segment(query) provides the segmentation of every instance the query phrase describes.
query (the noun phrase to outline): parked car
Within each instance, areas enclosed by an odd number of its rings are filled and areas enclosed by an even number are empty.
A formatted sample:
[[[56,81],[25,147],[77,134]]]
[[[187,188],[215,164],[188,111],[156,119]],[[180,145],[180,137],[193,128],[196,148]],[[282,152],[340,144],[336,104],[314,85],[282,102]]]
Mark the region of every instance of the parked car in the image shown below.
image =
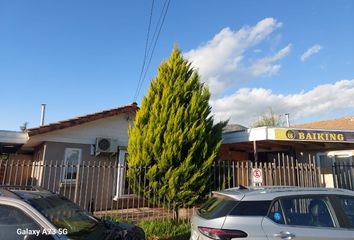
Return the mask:
[[[246,239],[262,240],[283,239],[311,240],[322,239],[320,240],[337,239],[354,239],[354,192],[349,190],[340,189],[318,188],[283,187],[266,187],[252,188],[240,187],[212,193],[213,197],[206,201],[192,218],[191,225],[192,225],[191,240],[224,240],[237,238]]]
[[[142,240],[146,238],[143,230],[135,225],[124,223],[118,223],[96,218],[66,198],[48,191],[31,187],[0,187],[0,240],[12,240],[23,239],[27,240],[36,239],[48,240],[51,239],[64,240],[69,239],[116,240]]]

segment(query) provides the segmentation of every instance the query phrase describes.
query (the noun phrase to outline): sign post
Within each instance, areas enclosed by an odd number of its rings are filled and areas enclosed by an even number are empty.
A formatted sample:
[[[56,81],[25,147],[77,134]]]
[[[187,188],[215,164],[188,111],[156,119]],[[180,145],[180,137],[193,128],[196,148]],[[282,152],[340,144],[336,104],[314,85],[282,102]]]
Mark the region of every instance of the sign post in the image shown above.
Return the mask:
[[[262,186],[263,182],[263,176],[262,169],[260,168],[252,168],[252,185],[255,186]]]

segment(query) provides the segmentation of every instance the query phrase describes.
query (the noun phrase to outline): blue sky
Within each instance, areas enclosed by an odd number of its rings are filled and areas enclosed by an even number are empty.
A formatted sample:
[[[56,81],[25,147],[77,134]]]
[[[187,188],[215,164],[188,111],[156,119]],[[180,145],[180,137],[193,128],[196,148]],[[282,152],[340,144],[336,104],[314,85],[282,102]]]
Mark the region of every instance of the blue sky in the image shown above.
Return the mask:
[[[353,115],[354,105],[354,4],[351,0],[329,1],[202,1],[172,0],[145,80],[137,100],[139,104],[148,87],[150,80],[155,77],[159,63],[168,57],[174,45],[178,44],[185,57],[189,58],[201,76],[201,80],[209,85],[212,93],[211,103],[216,120],[229,118],[231,122],[248,125],[270,107],[278,114],[290,113],[291,122],[295,123]],[[37,0],[30,1],[4,0],[0,2],[0,71],[2,116],[0,120],[0,130],[17,130],[25,122],[29,122],[29,127],[39,126],[40,104],[47,103],[46,123],[52,122],[131,103],[134,99],[142,64],[151,4],[151,0],[139,1],[93,1],[83,0],[79,1],[63,0],[59,1]],[[155,0],[152,24],[153,30],[163,6],[163,0]]]

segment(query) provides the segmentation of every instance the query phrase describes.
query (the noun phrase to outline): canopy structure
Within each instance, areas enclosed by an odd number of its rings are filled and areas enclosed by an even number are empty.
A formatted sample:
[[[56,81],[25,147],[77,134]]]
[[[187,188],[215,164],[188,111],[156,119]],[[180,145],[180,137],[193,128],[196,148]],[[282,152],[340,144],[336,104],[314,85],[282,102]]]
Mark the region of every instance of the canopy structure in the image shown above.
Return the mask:
[[[12,131],[8,131],[0,130],[0,154],[4,154],[15,153],[23,144],[27,142],[28,138],[28,137],[27,133],[21,132]]]
[[[311,153],[344,150],[354,150],[354,130],[317,129],[309,128],[288,128],[266,127],[260,127],[258,128],[253,128],[231,132],[227,132],[223,134],[223,143],[221,149],[221,158],[226,160],[247,160],[242,158],[250,159],[255,161],[264,160],[269,160],[269,156],[265,153],[271,153],[269,155],[280,153],[284,153],[299,158],[307,153]],[[268,159],[257,159],[261,156]]]

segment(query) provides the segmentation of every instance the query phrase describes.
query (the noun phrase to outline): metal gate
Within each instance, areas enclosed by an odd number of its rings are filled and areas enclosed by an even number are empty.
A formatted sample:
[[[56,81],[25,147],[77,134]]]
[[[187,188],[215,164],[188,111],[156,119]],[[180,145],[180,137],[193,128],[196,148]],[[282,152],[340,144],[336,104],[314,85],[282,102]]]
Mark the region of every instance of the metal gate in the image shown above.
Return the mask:
[[[354,190],[354,164],[334,163],[332,167],[334,184],[334,187],[338,188],[342,188],[352,190]]]

